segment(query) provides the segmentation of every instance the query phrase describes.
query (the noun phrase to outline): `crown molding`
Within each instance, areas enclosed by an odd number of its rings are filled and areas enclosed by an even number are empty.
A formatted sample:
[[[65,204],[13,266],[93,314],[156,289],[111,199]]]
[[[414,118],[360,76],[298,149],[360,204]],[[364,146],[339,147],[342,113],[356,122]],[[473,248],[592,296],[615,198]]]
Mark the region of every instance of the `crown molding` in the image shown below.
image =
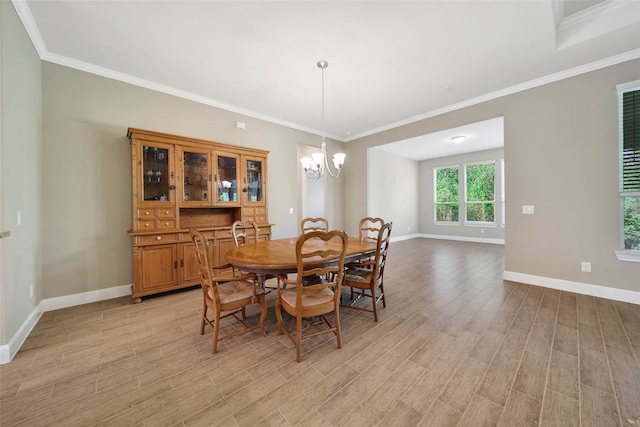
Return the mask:
[[[607,0],[560,20],[556,29],[556,45],[559,50],[603,35],[614,31],[640,22],[640,2],[624,0]]]
[[[393,123],[351,136],[344,141],[347,142],[395,128],[413,123],[429,118],[499,98],[544,85],[565,79],[632,60],[640,58],[640,48],[627,52],[566,70],[496,91],[447,106],[416,116],[399,121]]]
[[[266,115],[261,113],[218,101],[214,99],[206,97],[98,66],[49,52],[43,40],[27,4],[26,0],[11,0],[41,60],[75,69],[163,93],[268,122],[315,135],[322,136],[322,131]],[[640,48],[567,70],[556,73],[486,94],[399,121],[346,137],[326,133],[327,138],[342,142],[347,142],[450,112],[496,99],[505,96],[617,64],[635,59],[640,58]],[[604,10],[628,10],[623,6],[629,2],[622,0],[608,0],[615,5],[603,7]],[[581,15],[586,12],[595,13],[588,10],[594,7],[575,15]],[[587,18],[574,18],[579,22]]]

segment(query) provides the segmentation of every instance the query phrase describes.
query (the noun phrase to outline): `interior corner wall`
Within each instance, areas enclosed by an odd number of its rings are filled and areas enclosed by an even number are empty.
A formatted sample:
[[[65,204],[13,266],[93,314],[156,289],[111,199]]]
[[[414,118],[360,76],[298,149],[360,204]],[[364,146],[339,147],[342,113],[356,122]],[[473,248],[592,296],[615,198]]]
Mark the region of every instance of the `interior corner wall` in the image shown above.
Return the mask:
[[[640,263],[618,261],[614,252],[620,249],[620,216],[618,190],[618,116],[616,85],[638,79],[640,60],[636,59],[491,100],[351,141],[347,145],[349,158],[358,159],[356,166],[350,165],[345,194],[345,209],[348,221],[363,215],[367,199],[357,191],[366,186],[366,150],[371,147],[497,117],[504,116],[504,149],[506,184],[505,270],[520,274],[631,291],[640,292]],[[581,261],[591,261],[592,273],[582,273],[580,267]],[[522,205],[534,205],[535,215],[522,215]]]
[[[366,216],[378,217],[382,218],[387,222],[393,222],[392,238],[412,234],[417,234],[419,221],[418,174],[419,166],[418,162],[380,150],[370,149],[367,152],[367,166],[368,170],[367,189],[368,203]],[[353,235],[357,235],[359,220],[353,222],[349,231]]]
[[[0,254],[0,302],[2,317],[0,321],[0,347],[8,344],[35,310],[42,296],[41,264],[42,250],[42,125],[41,62],[12,4],[3,0],[0,4],[0,80],[1,108],[0,164],[2,177],[0,181],[0,229],[10,231],[10,236],[0,240],[1,249]],[[22,224],[18,226],[18,212]]]

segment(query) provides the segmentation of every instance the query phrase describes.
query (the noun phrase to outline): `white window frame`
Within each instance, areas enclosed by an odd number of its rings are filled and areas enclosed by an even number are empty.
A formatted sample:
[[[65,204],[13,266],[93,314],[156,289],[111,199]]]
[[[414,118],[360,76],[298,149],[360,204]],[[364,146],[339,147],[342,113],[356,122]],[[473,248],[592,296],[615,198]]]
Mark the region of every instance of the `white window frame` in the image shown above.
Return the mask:
[[[461,226],[461,216],[463,213],[462,193],[460,188],[461,184],[460,181],[461,177],[460,170],[461,166],[460,164],[432,167],[433,185],[433,225],[438,225]],[[458,221],[437,221],[437,205],[456,204],[456,202],[437,202],[437,171],[441,169],[449,169],[455,167],[458,171],[458,185],[459,185],[457,206],[458,204]]]
[[[506,204],[505,171],[505,165],[504,158],[499,158],[500,168],[500,204],[501,204],[500,208],[501,216],[500,220],[500,224],[503,229],[505,225],[506,209]]]
[[[463,195],[462,200],[463,209],[459,209],[463,212],[463,224],[466,226],[489,227],[496,227],[496,217],[497,213],[496,200],[496,160],[487,160],[485,161],[481,161],[466,163],[463,164],[462,183],[461,183]],[[467,199],[467,167],[480,164],[493,164],[494,168],[494,190],[493,199],[489,201],[475,202],[469,202]],[[490,222],[486,221],[467,221],[467,205],[475,203],[492,203],[494,211],[494,221]]]
[[[640,192],[624,192],[622,188],[622,170],[623,134],[623,94],[630,91],[640,90],[640,80],[629,82],[617,86],[618,103],[619,143],[619,152],[618,156],[619,160],[620,189],[619,194],[620,230],[620,250],[615,251],[616,256],[619,260],[623,261],[640,262],[640,251],[624,249],[624,212],[623,203],[624,197],[640,197]]]

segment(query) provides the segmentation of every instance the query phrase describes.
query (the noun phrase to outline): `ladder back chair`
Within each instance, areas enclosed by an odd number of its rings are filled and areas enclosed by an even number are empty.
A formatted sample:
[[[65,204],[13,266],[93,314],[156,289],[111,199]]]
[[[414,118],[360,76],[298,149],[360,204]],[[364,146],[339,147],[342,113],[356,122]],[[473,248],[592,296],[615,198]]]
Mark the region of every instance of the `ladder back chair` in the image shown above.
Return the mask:
[[[243,246],[251,242],[258,242],[259,229],[256,223],[251,221],[245,222],[239,221],[235,221],[232,225],[231,231],[234,241],[236,247]]]
[[[267,313],[267,308],[264,289],[257,285],[255,274],[243,274],[229,273],[230,264],[214,267],[211,262],[212,258],[209,242],[202,233],[194,229],[190,229],[190,234],[195,251],[203,295],[203,311],[201,320],[200,335],[204,334],[205,322],[213,328],[213,353],[217,352],[218,342],[255,329],[260,328],[262,335],[265,335],[264,324]],[[255,303],[261,304],[261,315],[258,325],[250,326],[245,322],[245,307]],[[227,317],[233,317],[241,324],[242,328],[219,338],[220,320]],[[216,272],[221,272],[226,269],[226,275],[216,275]],[[212,311],[213,318],[208,317],[208,310]]]
[[[386,307],[386,302],[383,282],[384,270],[390,242],[390,236],[392,227],[392,223],[388,223],[383,226],[378,234],[375,256],[371,260],[348,266],[344,274],[343,286],[349,286],[351,289],[351,300],[349,304],[342,305],[342,307],[364,311],[373,312],[374,316],[374,322],[378,321],[377,303],[382,299],[383,307]],[[355,304],[363,297],[367,297],[371,298],[372,310]]]
[[[233,236],[235,245],[237,247],[244,246],[249,243],[253,243],[258,242],[259,236],[259,228],[257,224],[251,221],[246,222],[236,221],[232,225],[231,232]],[[262,281],[263,288],[266,281],[278,277],[274,274],[266,274],[258,278]]]
[[[280,281],[295,287],[277,288],[277,293],[275,311],[278,323],[278,334],[284,333],[296,347],[296,361],[301,362],[301,350],[302,340],[326,333],[334,333],[337,340],[337,347],[341,349],[341,341],[339,311],[341,283],[343,279],[345,252],[348,241],[348,236],[344,231],[334,230],[329,232],[317,231],[302,234],[298,237],[296,245],[297,274],[295,279],[288,279],[282,275]],[[283,322],[282,310],[286,311],[289,315],[295,318],[295,326],[287,328]],[[303,319],[308,319],[316,316],[320,319],[315,322],[308,321],[304,328],[310,327],[311,331],[303,335]],[[308,284],[304,278],[312,276],[321,279]],[[326,315],[334,313],[334,324],[330,323]]]
[[[301,233],[303,234],[309,232],[316,231],[320,231],[329,232],[329,227],[328,220],[325,218],[314,218],[306,217],[301,222]]]

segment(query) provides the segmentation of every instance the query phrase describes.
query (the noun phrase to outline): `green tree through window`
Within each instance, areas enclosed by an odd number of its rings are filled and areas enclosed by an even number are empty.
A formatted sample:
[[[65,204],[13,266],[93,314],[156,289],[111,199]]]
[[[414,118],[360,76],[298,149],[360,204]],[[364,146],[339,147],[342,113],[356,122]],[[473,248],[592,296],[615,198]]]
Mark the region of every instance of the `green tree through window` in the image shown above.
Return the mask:
[[[435,192],[435,220],[443,222],[459,222],[459,167],[451,167],[437,168],[434,170],[436,191]]]
[[[495,163],[491,162],[487,163],[471,164],[465,166],[466,186],[466,222],[495,222]]]

